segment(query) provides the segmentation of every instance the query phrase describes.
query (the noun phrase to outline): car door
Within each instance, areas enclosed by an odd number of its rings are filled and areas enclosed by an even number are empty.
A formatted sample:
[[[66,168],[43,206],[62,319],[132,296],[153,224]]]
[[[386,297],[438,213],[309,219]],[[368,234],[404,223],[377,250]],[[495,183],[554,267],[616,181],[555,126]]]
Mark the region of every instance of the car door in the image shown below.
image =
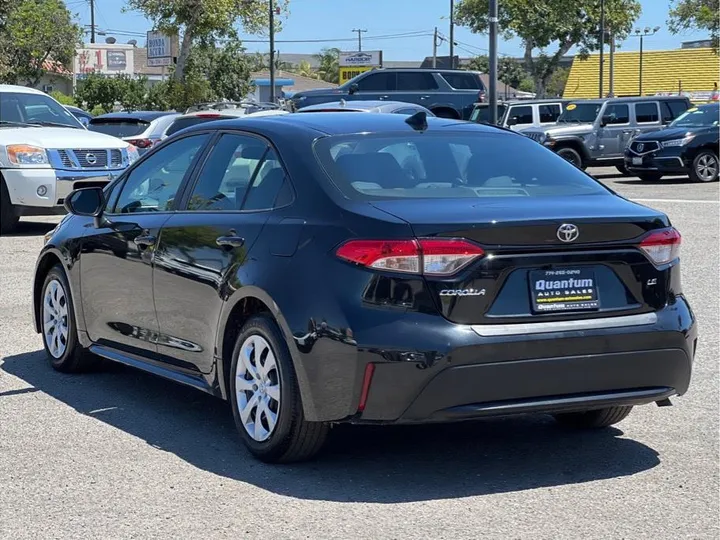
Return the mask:
[[[140,161],[110,190],[105,215],[105,221],[99,229],[89,225],[82,239],[80,262],[81,287],[87,332],[94,342],[108,345],[124,351],[147,356],[155,353],[158,325],[153,299],[152,279],[155,242],[162,225],[171,215],[175,197],[183,181],[189,174],[208,137],[204,135],[194,135],[178,139]]]
[[[537,105],[538,121],[541,126],[555,124],[562,111],[561,103],[543,103]]]
[[[225,300],[232,290],[242,285],[243,266],[246,258],[267,220],[271,209],[289,204],[293,198],[291,187],[276,152],[265,139],[247,133],[225,132],[216,138],[196,177],[183,196],[182,209],[173,214],[163,226],[155,255],[154,291],[160,334],[158,341],[158,352],[187,368],[209,374],[214,365],[216,335],[220,314]]]
[[[651,101],[645,102],[637,102],[633,104],[633,109],[635,120],[635,129],[633,133],[633,137],[637,136],[643,133],[655,131],[662,129],[663,125],[661,121],[659,102]],[[627,145],[622,148],[623,152]]]
[[[599,159],[610,159],[622,157],[624,150],[632,136],[633,132],[630,121],[630,107],[629,103],[611,103],[606,106],[601,118],[601,124],[598,131],[598,139],[600,147]]]
[[[511,129],[516,131],[533,126],[533,112],[532,105],[514,105],[509,107],[509,110],[506,116],[507,120],[506,120]]]
[[[357,91],[349,96],[350,99],[357,100],[387,100],[391,99],[391,93],[395,94],[397,86],[397,78],[395,72],[379,71],[374,71],[357,81]]]
[[[426,71],[410,71],[404,72],[402,71],[397,73],[396,86],[397,89],[395,93],[389,93],[387,98],[381,97],[381,99],[391,99],[404,102],[419,104],[429,108],[435,105],[434,101],[436,97],[439,86],[432,72]]]

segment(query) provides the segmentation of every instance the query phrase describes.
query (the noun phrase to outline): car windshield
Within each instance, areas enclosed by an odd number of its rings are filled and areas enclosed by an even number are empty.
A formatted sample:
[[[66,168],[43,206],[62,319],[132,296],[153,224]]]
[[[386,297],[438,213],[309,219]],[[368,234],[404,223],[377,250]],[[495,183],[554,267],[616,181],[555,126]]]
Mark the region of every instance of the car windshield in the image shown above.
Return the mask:
[[[508,134],[488,133],[468,130],[449,132],[443,130],[420,133],[360,134],[328,137],[320,139],[314,145],[316,157],[327,172],[334,185],[349,199],[368,200],[402,198],[433,198],[502,197],[509,196],[534,197],[607,194],[607,189],[562,158],[527,138]],[[523,155],[523,160],[506,158],[514,155]]]
[[[18,125],[27,124],[32,125],[66,127],[84,129],[81,123],[67,109],[51,98],[43,94],[16,92],[2,92],[0,100],[0,119],[5,123]]]
[[[603,104],[600,103],[569,103],[556,121],[559,123],[593,123],[597,117]]]
[[[88,128],[91,131],[102,133],[120,138],[140,135],[148,128],[150,122],[137,119],[111,119],[95,118],[90,121]]]
[[[470,120],[474,122],[481,123],[488,123],[490,120],[490,110],[489,106],[481,106],[474,109],[471,114]],[[498,121],[502,118],[507,106],[499,104],[497,107],[497,115]]]
[[[697,107],[689,109],[670,124],[670,127],[706,127],[717,126],[719,123],[720,106],[714,105],[715,106]]]

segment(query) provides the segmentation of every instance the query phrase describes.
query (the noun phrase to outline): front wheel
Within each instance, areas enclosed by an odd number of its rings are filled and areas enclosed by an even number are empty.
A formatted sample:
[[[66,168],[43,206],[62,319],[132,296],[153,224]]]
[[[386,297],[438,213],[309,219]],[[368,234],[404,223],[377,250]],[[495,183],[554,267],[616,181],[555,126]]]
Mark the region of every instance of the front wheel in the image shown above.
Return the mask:
[[[41,326],[44,347],[50,363],[55,370],[67,373],[79,372],[88,368],[95,362],[95,358],[79,343],[71,293],[64,270],[60,265],[56,265],[48,273],[45,279],[40,300]]]
[[[618,164],[620,165],[616,165],[616,168],[621,175],[626,176],[632,176],[632,173],[628,170],[624,164]]]
[[[275,321],[267,315],[258,315],[249,319],[238,337],[234,348],[231,368],[230,399],[236,426],[245,445],[256,458],[269,463],[284,463],[302,461],[312,458],[322,447],[327,437],[329,426],[323,423],[309,422],[304,419],[299,387],[288,347]]]
[[[710,150],[704,150],[699,152],[693,161],[692,167],[690,173],[690,179],[695,182],[700,182],[704,183],[717,181],[719,169],[718,156]]]
[[[616,406],[600,409],[581,412],[563,413],[553,415],[557,422],[567,427],[582,429],[595,429],[608,427],[620,422],[628,416],[632,410],[633,406]]]
[[[572,148],[568,147],[564,147],[557,150],[557,154],[580,169],[584,169],[582,157],[579,152]]]

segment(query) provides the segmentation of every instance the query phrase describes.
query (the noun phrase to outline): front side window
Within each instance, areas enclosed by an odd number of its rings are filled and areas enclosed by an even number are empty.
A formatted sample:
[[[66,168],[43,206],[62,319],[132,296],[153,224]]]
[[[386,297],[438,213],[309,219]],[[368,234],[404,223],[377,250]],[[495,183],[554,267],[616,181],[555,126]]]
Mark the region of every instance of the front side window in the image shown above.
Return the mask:
[[[114,213],[130,213],[168,211],[173,209],[173,202],[184,179],[190,171],[196,157],[208,138],[208,134],[199,134],[180,139],[161,148],[141,162],[130,172],[114,207]]]
[[[361,134],[325,137],[314,144],[315,156],[326,171],[334,186],[350,199],[368,200],[427,198],[436,199],[501,197],[506,196],[534,197],[596,195],[609,193],[603,186],[554,153],[548,151],[530,139],[466,129],[462,131],[390,134]],[[523,160],[505,158],[513,155],[523,155]]]
[[[540,123],[555,123],[560,115],[561,109],[559,104],[542,104],[538,106]]]
[[[630,120],[629,119],[629,108],[627,104],[610,104],[606,109],[603,115],[604,116],[608,117],[608,125],[628,124]]]
[[[528,124],[532,124],[533,122],[532,106],[526,105],[528,106],[521,106],[511,107],[509,111],[508,116],[509,120],[515,119],[515,124],[518,125]]]
[[[363,78],[357,82],[359,92],[360,91],[394,91],[396,88],[396,74],[391,72],[375,72]]]
[[[659,122],[659,117],[658,104],[653,102],[647,103],[636,103],[635,106],[636,121],[639,123],[655,123]]]
[[[30,124],[67,127],[85,129],[74,115],[54,100],[43,94],[16,92],[1,92],[0,97],[0,123],[5,122],[9,123]]]

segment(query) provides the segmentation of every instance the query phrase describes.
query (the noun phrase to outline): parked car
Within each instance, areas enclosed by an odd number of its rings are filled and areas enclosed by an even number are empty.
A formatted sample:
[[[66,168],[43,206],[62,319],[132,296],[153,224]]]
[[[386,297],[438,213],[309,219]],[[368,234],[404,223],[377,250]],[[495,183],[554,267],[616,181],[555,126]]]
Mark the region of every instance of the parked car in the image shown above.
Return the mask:
[[[285,115],[290,111],[274,108],[249,108],[242,106],[233,108],[223,108],[219,110],[207,109],[202,109],[176,117],[166,132],[166,136],[170,136],[188,127],[199,124],[218,120],[233,119],[244,117],[255,117]]]
[[[543,128],[530,128],[522,131],[523,134],[553,150],[578,167],[583,169],[589,166],[616,166],[621,173],[627,174],[624,162],[624,152],[631,139],[645,132],[656,131],[667,125],[691,107],[687,97],[669,96],[646,97],[612,98],[592,100],[574,101],[567,104],[557,123]]]
[[[459,119],[469,119],[475,103],[484,101],[486,92],[478,72],[461,70],[391,68],[381,68],[362,73],[339,87],[327,89],[318,89],[296,92],[291,99],[293,110],[322,103],[335,102],[342,98],[348,101],[388,100],[405,102],[423,106],[439,117]]]
[[[78,107],[67,105],[64,107],[74,115],[80,122],[82,124],[87,127],[90,121],[93,117],[92,114]]]
[[[490,103],[478,103],[480,102],[474,104],[469,120],[478,123],[490,123]],[[504,101],[499,100],[497,106],[497,117],[498,121],[497,124],[499,125],[502,118],[507,107]]]
[[[119,174],[138,157],[137,149],[125,142],[99,133],[90,132],[63,106],[45,93],[24,86],[0,85],[0,233],[6,234],[14,230],[20,216],[62,214],[64,197],[76,188],[89,185],[101,186]]]
[[[389,113],[411,115],[421,111],[425,112],[429,116],[435,116],[431,111],[422,106],[403,102],[378,100],[376,101],[352,101],[348,102],[343,99],[337,102],[331,102],[313,105],[299,109],[297,113],[318,112],[358,112]]]
[[[541,127],[555,124],[563,110],[564,105],[571,101],[558,98],[537,100],[514,100],[498,104],[498,125],[517,131],[533,127]],[[489,104],[476,104],[470,119],[477,122],[489,122]]]
[[[57,226],[39,255],[33,289],[34,320],[52,367],[70,373],[91,365],[93,354],[184,383],[229,401],[241,437],[252,454],[269,463],[308,459],[321,448],[332,422],[395,424],[466,420],[495,414],[550,413],[564,425],[598,429],[622,421],[636,404],[665,404],[688,389],[697,336],[695,319],[680,286],[679,235],[666,215],[621,197],[553,153],[523,136],[494,127],[415,115],[350,113],[292,113],[284,116],[227,120],[194,126],[156,146],[109,187],[75,191],[66,202],[73,215]],[[418,167],[405,171],[406,160],[414,160]]]
[[[720,145],[720,105],[716,102],[691,108],[675,120],[665,129],[635,137],[625,152],[625,167],[633,174],[643,180],[656,181],[667,175],[684,174],[696,182],[713,182],[718,180]]]
[[[117,112],[100,115],[91,119],[88,126],[89,130],[114,136],[120,138],[137,147],[141,155],[146,152],[161,141],[167,136],[167,129],[179,115],[178,113],[153,111],[134,111],[132,112]]]

